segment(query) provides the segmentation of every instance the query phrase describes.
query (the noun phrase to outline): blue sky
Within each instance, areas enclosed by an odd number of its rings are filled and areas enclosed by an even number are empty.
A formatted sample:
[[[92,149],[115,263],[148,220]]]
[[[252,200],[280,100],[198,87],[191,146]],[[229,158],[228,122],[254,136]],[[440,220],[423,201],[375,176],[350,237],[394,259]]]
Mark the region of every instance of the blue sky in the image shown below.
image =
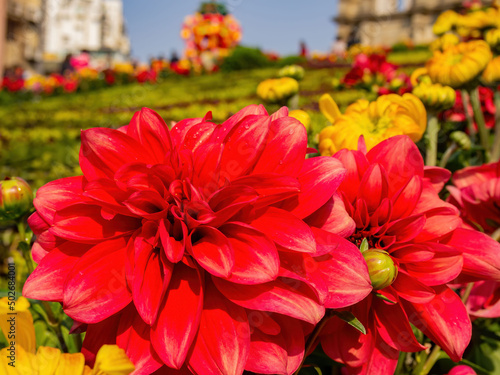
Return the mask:
[[[337,10],[337,0],[226,0],[225,2],[231,12],[241,23],[243,30],[242,44],[250,46],[259,46],[266,51],[275,51],[282,55],[298,53],[300,40],[304,40],[310,51],[315,50],[325,51],[329,49],[336,34],[336,29],[334,24],[331,20]],[[201,2],[200,0],[124,0],[124,10],[128,32],[132,45],[132,52],[133,56],[143,61],[161,54],[168,57],[172,50],[182,53],[183,43],[179,35],[180,30],[184,17],[195,12]]]

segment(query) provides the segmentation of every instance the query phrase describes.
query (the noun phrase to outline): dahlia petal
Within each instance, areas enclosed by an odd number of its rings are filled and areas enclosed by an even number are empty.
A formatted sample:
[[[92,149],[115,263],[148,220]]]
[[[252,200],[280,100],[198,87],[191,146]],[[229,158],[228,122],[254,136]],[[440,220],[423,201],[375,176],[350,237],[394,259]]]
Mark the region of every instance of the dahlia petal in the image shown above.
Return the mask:
[[[200,226],[190,233],[188,244],[188,250],[202,267],[210,273],[215,276],[226,278],[231,277],[235,263],[235,255],[231,243],[225,235],[215,228],[207,226]]]
[[[193,179],[193,183],[200,188],[200,192],[206,197],[208,197],[213,193],[218,190],[220,186],[219,182],[220,178],[220,162],[224,146],[222,143],[207,143],[199,147],[194,155],[194,168],[198,173],[194,174]]]
[[[264,283],[276,279],[279,271],[279,258],[277,249],[273,242],[263,233],[245,224],[232,222],[225,224],[218,229],[227,237],[234,252],[234,266],[230,280],[239,284],[255,284]]]
[[[256,204],[257,207],[264,207],[283,200],[299,193],[301,188],[299,181],[294,177],[271,173],[267,173],[265,174],[254,174],[247,176],[243,176],[231,182],[231,187],[236,187],[241,191],[246,188],[252,188],[259,196],[258,201]]]
[[[83,204],[76,204],[60,210],[59,210],[54,219],[54,225],[48,230],[52,234],[70,240],[77,242],[99,242],[103,240],[122,236],[131,233],[136,228],[140,226],[140,219],[130,217],[121,215],[116,215],[112,220],[107,220],[102,217],[100,207]]]
[[[27,221],[30,228],[33,232],[35,236],[39,236],[50,228],[50,226],[42,217],[39,213],[40,212],[36,211],[28,217]]]
[[[399,356],[399,352],[385,343],[381,338],[377,336],[372,352],[367,362],[360,367],[349,369],[349,373],[353,375],[387,374],[392,374],[395,372],[398,362]]]
[[[429,181],[423,181],[423,185],[422,192],[413,212],[413,214],[420,214],[439,209],[448,210],[449,213],[458,216],[459,212],[457,208],[449,203],[442,200],[440,198],[432,186]]]
[[[381,227],[389,221],[392,217],[392,201],[388,198],[384,198],[380,203],[380,204],[372,214],[371,213],[370,222],[373,227]]]
[[[388,186],[387,176],[384,169],[380,165],[375,163],[370,166],[365,172],[361,181],[360,184],[357,196],[361,199],[365,200],[369,212],[375,211],[378,207],[383,199],[387,198]]]
[[[181,240],[177,240],[169,234],[166,225],[171,226],[170,222],[161,219],[159,226],[159,230],[161,243],[168,260],[173,263],[179,262],[182,258],[184,254],[185,248],[184,238],[186,238],[188,233],[186,225],[183,223],[180,224],[176,221],[174,225],[174,232],[177,228],[181,233]]]
[[[175,266],[168,290],[163,298],[160,308],[161,314],[159,314],[156,323],[152,326],[151,335],[151,341],[155,350],[166,365],[178,369],[182,367],[192,343],[194,340],[199,327],[203,303],[203,289],[202,280],[198,270],[189,267],[179,262]]]
[[[419,234],[415,239],[416,242],[424,242],[439,239],[451,233],[461,226],[462,220],[450,210],[446,208],[438,208],[429,212],[426,215],[426,221],[424,226]]]
[[[270,116],[272,121],[274,121],[280,118],[288,116],[289,112],[288,108],[285,106],[279,108],[279,110],[275,112]]]
[[[127,135],[133,138],[139,142],[143,148],[150,150],[156,163],[161,163],[166,152],[172,148],[172,143],[167,125],[163,119],[154,111],[148,108],[143,108],[135,113],[127,128]]]
[[[468,313],[459,296],[446,286],[439,286],[434,288],[436,295],[432,301],[424,304],[419,304],[402,301],[405,308],[412,323],[433,341],[440,346],[441,346],[454,362],[460,361],[464,351],[468,345],[471,338],[471,324]]]
[[[413,264],[409,263],[406,264],[406,269],[409,275],[416,278],[422,283],[428,286],[441,285],[449,282],[456,278],[461,272],[463,264],[463,259],[461,255],[449,254],[443,253],[445,254],[436,254],[432,259]]]
[[[305,159],[305,155],[307,147],[307,132],[304,126],[297,120],[291,117],[282,117],[271,122],[268,137],[267,144],[259,160],[253,170],[253,173],[278,173],[289,176],[296,176],[301,169]],[[290,146],[283,147],[285,144]]]
[[[189,361],[189,367],[195,374],[242,374],[250,352],[250,329],[245,309],[234,304],[227,300],[211,283],[207,283],[207,287],[205,291],[203,311],[201,317],[200,326]]]
[[[35,263],[39,264],[43,259],[43,258],[50,252],[46,250],[37,242],[35,242],[32,246],[31,251],[32,257],[35,262]]]
[[[156,191],[147,190],[145,191],[138,191],[131,194],[127,200],[122,203],[129,209],[132,214],[143,217],[151,219],[157,219],[165,216],[165,210],[168,210],[168,205],[163,197]]]
[[[302,363],[304,357],[305,339],[306,334],[303,330],[301,324],[297,324],[297,321],[289,317],[280,315],[276,318],[282,328],[282,333],[285,343],[285,348],[287,352],[287,364],[286,373],[290,375],[294,373]]]
[[[274,207],[270,207],[252,221],[249,224],[265,234],[277,244],[289,250],[314,254],[316,251],[316,242],[313,234],[309,226],[292,214],[286,211]]]
[[[306,159],[298,178],[301,187],[301,191],[298,195],[283,202],[281,208],[285,209],[300,218],[305,218],[314,212],[326,203],[333,195],[341,183],[345,175],[346,171],[337,159],[330,157],[316,157],[314,158]]]
[[[396,237],[396,241],[402,243],[407,242],[417,237],[424,227],[426,223],[426,218],[422,215],[413,215],[405,218],[394,221],[387,229],[385,235],[391,236],[392,235]]]
[[[426,349],[417,340],[408,321],[408,318],[402,307],[398,304],[390,304],[378,298],[374,298],[372,304],[375,314],[375,321],[378,333],[385,343],[386,343],[396,350],[408,352],[416,352]]]
[[[194,127],[190,128],[186,134],[184,138],[183,144],[183,148],[187,149],[192,150],[193,153],[196,153],[197,149],[201,149],[205,144],[206,141],[210,138],[216,127],[216,125],[212,123],[207,122],[203,122]]]
[[[82,175],[75,177],[70,177],[52,181],[39,188],[34,199],[33,203],[36,209],[37,214],[45,221],[51,225],[56,212],[68,206],[81,202],[85,200],[82,196],[84,179]]]
[[[345,149],[342,149],[333,156],[335,158],[341,161],[346,169],[346,175],[344,180],[340,186],[340,188],[346,195],[349,202],[354,202],[357,194],[362,177],[369,166],[369,164],[364,154],[358,151],[353,151]]]
[[[89,249],[89,245],[78,244],[66,242],[59,247],[52,250],[46,255],[26,281],[23,288],[23,296],[37,300],[54,301],[63,302],[63,288],[65,279],[79,259]]]
[[[230,185],[219,190],[211,196],[208,202],[210,207],[214,211],[215,219],[209,224],[214,227],[218,227],[235,215],[244,207],[255,202],[258,198],[258,194],[253,188],[246,186],[236,186]]]
[[[161,254],[153,249],[149,244],[136,250],[136,254],[132,284],[132,294],[135,305],[139,314],[147,324],[152,325],[156,319],[158,312],[160,302],[168,286],[174,266],[167,260],[162,261]]]
[[[316,227],[325,231],[330,232],[345,238],[353,234],[356,228],[356,225],[354,221],[346,211],[344,202],[336,192],[324,205],[315,212],[303,220],[310,226]]]
[[[120,239],[104,241],[93,247],[80,258],[66,278],[64,286],[63,306],[66,314],[78,321],[90,324],[99,322],[121,310],[132,301],[132,297],[127,287],[125,268],[127,244],[125,240],[121,238]]]
[[[368,320],[369,308],[371,304],[371,295],[367,300],[353,307],[352,312],[357,319],[368,329],[365,335],[339,318],[335,316],[328,321],[320,334],[320,340],[322,348],[329,357],[338,362],[343,363],[350,367],[357,367],[362,365],[368,361],[373,349],[375,341],[372,333],[372,329],[366,324]]]
[[[330,246],[331,249],[329,253],[316,260],[317,270],[312,270],[309,272],[316,272],[322,275],[328,287],[329,295],[324,304],[326,308],[340,308],[348,306],[358,302],[365,298],[372,290],[371,282],[369,276],[366,262],[358,248],[350,242],[338,236],[329,233],[321,238],[322,246]],[[317,239],[319,239],[319,230],[314,230]]]
[[[280,251],[280,269],[279,276],[292,279],[299,280],[305,283],[315,290],[319,300],[322,305],[329,295],[329,291],[327,283],[325,279],[321,273],[316,271],[318,270],[317,260],[308,254],[303,253]],[[323,260],[323,256],[317,259]]]
[[[220,182],[227,180],[231,181],[236,178],[246,174],[254,167],[264,148],[268,132],[269,132],[270,118],[267,116],[247,116],[228,133],[224,141],[225,145],[221,158],[220,165]]]
[[[393,205],[392,216],[390,217],[394,220],[411,215],[421,195],[423,187],[421,178],[418,176],[414,176],[409,179],[407,184],[402,187],[400,191],[396,192],[394,196],[391,198]]]
[[[220,292],[227,298],[238,305],[250,309],[279,313],[315,324],[324,316],[324,307],[319,304],[313,290],[298,280],[284,279],[279,279],[272,282],[264,283],[256,285],[240,285],[217,278],[213,278],[214,283]]]
[[[251,104],[240,110],[225,121],[220,125],[220,129],[218,135],[223,136],[227,135],[233,128],[235,126],[243,120],[248,116],[268,116],[268,113],[265,108],[262,104],[257,105],[255,104]]]
[[[391,180],[389,187],[389,196],[391,196],[405,185],[407,184],[408,180],[414,176],[419,176],[423,178],[423,173],[424,163],[421,155],[413,141],[407,135],[402,135],[393,137],[381,142],[370,150],[366,156],[371,164],[378,163],[384,168]],[[404,163],[400,162],[404,159]]]
[[[257,329],[268,335],[276,335],[280,334],[281,330],[280,325],[272,318],[270,313],[254,310],[247,310],[247,316],[251,331],[251,333],[253,329]]]
[[[488,236],[477,231],[459,228],[454,231],[449,239],[445,241],[446,244],[455,247],[462,252],[464,261],[462,274],[477,279],[487,279],[500,281],[500,244]]]
[[[498,163],[490,163],[477,167],[475,166],[471,167],[467,167],[455,172],[452,178],[453,184],[460,189],[473,185],[478,185],[486,181],[493,179],[498,178],[499,175],[498,170]]]
[[[116,340],[116,344],[124,350],[127,356],[135,365],[135,369],[134,374],[141,375],[151,374],[164,365],[153,348],[150,339],[150,326],[143,321],[133,306],[131,305],[122,312],[117,330]]]
[[[437,193],[439,193],[443,188],[446,182],[450,179],[451,175],[450,171],[444,168],[437,167],[425,166],[424,169],[424,178],[431,183]]]
[[[170,132],[172,143],[174,145],[178,148],[183,144],[185,136],[190,129],[204,122],[204,118],[191,118],[189,119],[185,119],[178,122],[173,126]]]
[[[92,128],[81,132],[80,166],[84,175],[88,180],[92,180],[100,178],[110,178],[121,167],[126,164],[133,162],[141,162],[145,163],[154,162],[154,158],[148,153],[147,149],[141,146],[139,142],[127,135],[117,130],[105,128]]]
[[[88,365],[93,366],[97,354],[100,348],[104,345],[112,345],[116,344],[118,328],[122,313],[120,312],[107,318],[100,322],[94,324],[88,325],[82,347],[82,352]]]
[[[396,245],[389,249],[392,257],[397,259],[401,263],[416,263],[429,260],[434,257],[435,253],[431,248],[428,248],[427,244],[419,245],[411,243],[409,244]]]
[[[99,179],[91,181],[85,185],[85,191],[82,195],[90,200],[96,201],[100,205],[107,207],[118,213],[127,214],[131,213],[123,206],[122,202],[129,197],[129,193],[123,190],[121,190],[113,180],[105,179]]]
[[[285,348],[285,340],[281,335],[275,336],[267,335],[256,329],[252,334],[250,345],[249,357],[245,366],[246,371],[263,374],[288,374],[287,369],[287,352]]]

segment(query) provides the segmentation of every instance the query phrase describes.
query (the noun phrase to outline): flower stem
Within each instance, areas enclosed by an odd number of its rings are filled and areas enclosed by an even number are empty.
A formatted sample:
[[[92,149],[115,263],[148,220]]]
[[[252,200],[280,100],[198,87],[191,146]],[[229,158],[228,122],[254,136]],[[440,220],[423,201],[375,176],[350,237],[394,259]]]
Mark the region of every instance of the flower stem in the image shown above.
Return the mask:
[[[464,89],[464,90],[461,91],[462,101],[467,122],[467,125],[470,137],[473,139],[475,138],[476,132],[473,121],[472,116],[469,111],[469,103],[470,103],[468,91]]]
[[[491,161],[498,161],[500,157],[500,91],[495,90],[494,96],[495,108],[495,134],[491,154]]]
[[[319,334],[324,327],[327,322],[331,319],[333,315],[327,313],[319,323],[318,323],[309,337],[307,341],[305,349],[304,356],[300,365],[297,369],[294,375],[298,375],[303,366],[304,363],[307,355],[312,348],[315,343],[317,338],[318,338]]]
[[[458,145],[455,143],[457,142],[453,142],[446,150],[442,157],[440,162],[439,165],[441,168],[445,168],[448,161],[453,154],[458,148]]]
[[[427,359],[421,371],[418,375],[427,375],[435,364],[439,358],[441,353],[441,349],[439,345],[435,345],[431,353]]]
[[[490,158],[489,147],[489,133],[485,123],[484,116],[482,111],[481,106],[479,95],[479,90],[476,86],[476,88],[470,91],[470,98],[476,124],[477,124],[481,146],[484,148],[485,152],[486,161],[488,162]]]
[[[465,306],[465,304],[466,304],[471,292],[474,285],[474,284],[475,283],[471,282],[469,283],[468,283],[461,298],[461,299]]]
[[[24,244],[23,246],[19,246],[18,249],[21,250],[22,255],[25,261],[28,271],[30,275],[34,270],[33,262],[31,256],[29,249],[29,244],[26,238],[26,231],[24,221],[20,220],[17,223],[17,227],[20,239],[20,243]]]
[[[428,121],[426,135],[427,144],[426,155],[426,166],[435,166],[437,161],[438,136],[439,130],[439,124],[437,116],[433,113],[428,113]]]

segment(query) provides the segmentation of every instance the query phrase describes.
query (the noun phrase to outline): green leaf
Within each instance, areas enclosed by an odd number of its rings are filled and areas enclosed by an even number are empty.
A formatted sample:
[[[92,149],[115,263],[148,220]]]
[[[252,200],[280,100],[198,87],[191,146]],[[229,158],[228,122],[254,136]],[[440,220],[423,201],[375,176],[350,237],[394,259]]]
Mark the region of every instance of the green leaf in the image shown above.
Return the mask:
[[[47,325],[44,321],[39,320],[34,322],[35,334],[36,339],[37,347],[42,346],[47,346],[61,349],[56,335]]]
[[[359,331],[364,334],[366,334],[366,330],[362,323],[350,312],[344,311],[335,311],[334,314],[341,319]]]
[[[367,239],[365,238],[364,238],[360,246],[360,250],[362,253],[368,250],[369,248],[369,244]]]
[[[379,293],[375,293],[376,296],[381,299],[392,304],[396,304],[396,301],[394,301],[383,295]]]
[[[311,366],[307,367],[305,366],[300,369],[299,375],[321,375],[323,374],[320,368],[319,367]]]

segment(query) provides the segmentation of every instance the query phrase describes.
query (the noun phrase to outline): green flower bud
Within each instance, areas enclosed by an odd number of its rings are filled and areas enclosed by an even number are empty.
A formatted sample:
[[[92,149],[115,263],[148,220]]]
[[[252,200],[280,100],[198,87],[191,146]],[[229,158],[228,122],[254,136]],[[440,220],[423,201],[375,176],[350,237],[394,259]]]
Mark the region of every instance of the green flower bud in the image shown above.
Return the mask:
[[[27,182],[18,177],[13,177],[11,178],[7,178],[0,182],[0,223],[7,223],[20,218],[29,212],[33,205],[33,193]]]
[[[368,266],[369,274],[372,286],[376,291],[387,287],[393,283],[397,276],[398,270],[392,259],[387,252],[379,249],[371,249],[362,253],[363,256]]]
[[[459,147],[465,150],[469,150],[471,147],[471,141],[467,134],[461,131],[455,131],[450,134],[450,138],[455,142],[456,142]]]

